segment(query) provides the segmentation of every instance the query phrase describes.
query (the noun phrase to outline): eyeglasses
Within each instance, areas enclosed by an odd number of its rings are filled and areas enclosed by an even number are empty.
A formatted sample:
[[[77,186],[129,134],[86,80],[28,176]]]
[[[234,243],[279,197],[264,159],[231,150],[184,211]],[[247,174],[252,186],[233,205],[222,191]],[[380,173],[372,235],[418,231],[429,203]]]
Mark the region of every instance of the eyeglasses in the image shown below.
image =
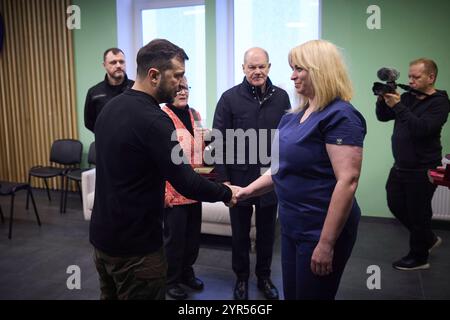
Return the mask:
[[[184,93],[188,93],[191,88],[192,87],[185,87],[184,86],[180,87],[180,90],[175,93],[178,95],[179,95],[183,93],[184,90]]]

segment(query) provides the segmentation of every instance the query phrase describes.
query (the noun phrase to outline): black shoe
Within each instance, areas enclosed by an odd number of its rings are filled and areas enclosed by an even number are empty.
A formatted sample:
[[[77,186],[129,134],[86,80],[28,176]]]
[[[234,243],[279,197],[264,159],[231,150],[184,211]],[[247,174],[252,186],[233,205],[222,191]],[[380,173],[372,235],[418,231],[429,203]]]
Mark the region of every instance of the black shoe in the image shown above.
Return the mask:
[[[183,289],[177,284],[167,289],[167,294],[172,298],[176,300],[183,300],[187,298],[188,296],[184,289]]]
[[[419,260],[414,257],[410,255],[408,255],[397,261],[392,264],[393,268],[400,270],[408,271],[412,270],[416,270],[429,269],[430,267],[429,263],[426,260],[424,261]]]
[[[191,277],[186,279],[183,279],[181,283],[185,285],[194,290],[203,290],[204,286],[204,285],[203,281],[198,278],[194,276]]]
[[[236,282],[234,290],[234,299],[237,300],[248,300],[248,281],[246,280],[239,280],[239,278]]]
[[[279,294],[277,289],[274,285],[270,279],[260,279],[262,280],[258,280],[258,289],[262,291],[266,299],[271,300],[278,300],[279,298]]]

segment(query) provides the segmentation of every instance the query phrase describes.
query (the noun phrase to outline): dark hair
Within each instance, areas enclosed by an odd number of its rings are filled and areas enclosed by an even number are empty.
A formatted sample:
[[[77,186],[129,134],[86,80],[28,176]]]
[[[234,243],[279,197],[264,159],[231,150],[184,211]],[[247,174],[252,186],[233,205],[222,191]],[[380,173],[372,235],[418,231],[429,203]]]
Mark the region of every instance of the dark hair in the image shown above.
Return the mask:
[[[162,72],[171,68],[172,66],[171,60],[174,58],[184,62],[184,61],[189,59],[187,55],[183,49],[177,46],[169,41],[165,39],[154,39],[146,45],[139,50],[136,61],[137,63],[137,76],[141,78],[145,78],[150,68],[155,68]]]
[[[118,53],[122,53],[124,56],[124,52],[121,49],[117,48],[110,48],[106,50],[103,55],[103,61],[107,60],[106,59],[107,54],[110,52],[111,52],[115,55],[120,54]]]

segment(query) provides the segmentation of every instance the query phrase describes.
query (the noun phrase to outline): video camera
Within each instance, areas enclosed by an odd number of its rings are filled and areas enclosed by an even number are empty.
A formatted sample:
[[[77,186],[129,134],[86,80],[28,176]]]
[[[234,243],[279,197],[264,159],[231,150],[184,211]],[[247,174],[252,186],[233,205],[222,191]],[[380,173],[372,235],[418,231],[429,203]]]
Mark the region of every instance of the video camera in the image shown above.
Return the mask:
[[[386,84],[379,82],[374,82],[372,89],[373,93],[378,96],[383,95],[387,93],[395,93],[396,91],[397,85],[395,81],[399,78],[400,74],[397,70],[390,68],[380,68],[377,73],[377,77],[382,81],[386,81]]]
[[[400,72],[395,69],[391,68],[387,68],[383,67],[377,71],[377,76],[381,81],[385,81],[385,84],[380,82],[374,82],[372,89],[373,93],[378,96],[383,95],[387,93],[395,93],[398,86],[404,90],[408,91],[417,95],[421,95],[428,96],[428,94],[412,88],[409,85],[399,84],[395,82],[400,76]]]

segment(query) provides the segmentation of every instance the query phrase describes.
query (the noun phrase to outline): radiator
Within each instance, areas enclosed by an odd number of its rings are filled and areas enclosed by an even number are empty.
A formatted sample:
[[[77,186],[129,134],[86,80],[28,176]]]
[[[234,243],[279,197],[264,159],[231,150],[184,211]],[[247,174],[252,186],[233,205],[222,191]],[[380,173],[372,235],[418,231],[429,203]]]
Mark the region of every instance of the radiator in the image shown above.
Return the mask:
[[[433,197],[432,202],[433,219],[442,220],[450,220],[450,188],[442,186],[438,186]]]

